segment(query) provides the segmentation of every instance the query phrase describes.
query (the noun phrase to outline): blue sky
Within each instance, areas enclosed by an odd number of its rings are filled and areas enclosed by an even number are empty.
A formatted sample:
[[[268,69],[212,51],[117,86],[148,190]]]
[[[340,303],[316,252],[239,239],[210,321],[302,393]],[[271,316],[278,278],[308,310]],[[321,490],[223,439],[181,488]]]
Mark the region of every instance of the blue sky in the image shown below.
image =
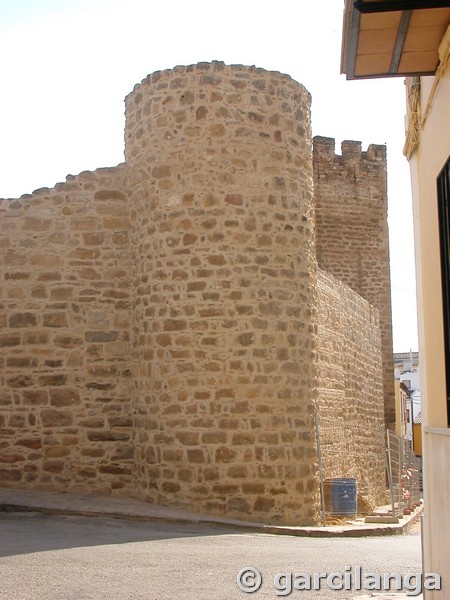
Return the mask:
[[[0,197],[16,197],[40,187],[51,187],[67,175],[123,162],[124,98],[137,82],[153,71],[201,61],[222,60],[229,64],[242,63],[284,72],[303,84],[312,94],[313,133],[336,138],[337,150],[343,139],[361,140],[365,150],[370,143],[388,144],[388,178],[394,332],[394,351],[417,350],[414,260],[409,165],[403,156],[405,100],[403,79],[347,82],[340,72],[340,53],[343,0],[277,0],[228,0],[225,4],[202,0],[153,2],[146,0],[0,0]]]

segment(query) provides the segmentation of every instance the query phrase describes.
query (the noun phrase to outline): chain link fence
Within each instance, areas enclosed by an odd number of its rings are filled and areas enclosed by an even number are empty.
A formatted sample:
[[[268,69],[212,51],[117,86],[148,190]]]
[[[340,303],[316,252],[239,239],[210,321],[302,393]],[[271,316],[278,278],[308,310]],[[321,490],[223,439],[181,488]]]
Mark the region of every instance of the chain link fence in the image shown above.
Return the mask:
[[[411,512],[420,504],[421,490],[421,461],[414,453],[410,442],[381,427],[373,431],[361,425],[357,426],[341,417],[331,419],[316,416],[316,435],[321,487],[322,515],[322,525],[328,524],[352,517],[373,515],[375,510],[382,507],[380,514],[386,519],[392,518],[393,522],[403,515]]]
[[[421,462],[419,458],[414,455],[411,442],[400,437],[388,429],[386,435],[386,451],[388,480],[390,495],[390,512],[394,518],[410,513],[420,504],[421,488]]]
[[[384,429],[371,430],[361,423],[355,425],[354,421],[343,416],[334,418],[316,416],[316,435],[322,495],[322,523],[333,522],[338,517],[372,514],[375,507],[387,501],[385,478],[385,450]]]

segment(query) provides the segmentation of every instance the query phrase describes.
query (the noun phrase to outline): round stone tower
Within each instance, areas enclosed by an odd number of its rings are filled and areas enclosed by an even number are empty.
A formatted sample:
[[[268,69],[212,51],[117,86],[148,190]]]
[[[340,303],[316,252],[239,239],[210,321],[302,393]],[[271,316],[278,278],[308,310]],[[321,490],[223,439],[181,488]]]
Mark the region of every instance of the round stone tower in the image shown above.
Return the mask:
[[[136,380],[134,408],[139,495],[154,502],[182,506],[191,510],[261,521],[302,524],[318,520],[319,493],[314,436],[315,362],[315,273],[313,185],[309,93],[289,76],[252,67],[202,63],[151,74],[126,98],[126,152],[133,202],[134,324],[133,336]]]

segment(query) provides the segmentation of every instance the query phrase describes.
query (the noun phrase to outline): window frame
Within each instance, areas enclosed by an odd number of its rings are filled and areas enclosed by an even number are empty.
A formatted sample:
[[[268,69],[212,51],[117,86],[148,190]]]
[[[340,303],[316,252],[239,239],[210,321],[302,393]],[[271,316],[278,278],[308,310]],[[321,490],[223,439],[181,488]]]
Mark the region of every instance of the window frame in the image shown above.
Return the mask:
[[[444,334],[445,364],[447,417],[447,424],[450,428],[450,157],[449,157],[437,178],[437,190],[438,208],[439,230],[440,258],[442,293],[443,322]]]

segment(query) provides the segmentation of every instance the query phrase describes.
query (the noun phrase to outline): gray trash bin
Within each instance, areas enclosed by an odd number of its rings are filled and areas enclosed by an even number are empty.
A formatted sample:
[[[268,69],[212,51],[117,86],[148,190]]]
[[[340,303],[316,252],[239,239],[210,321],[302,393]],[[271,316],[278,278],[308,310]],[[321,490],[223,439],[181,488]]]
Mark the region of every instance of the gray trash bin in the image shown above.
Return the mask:
[[[337,478],[324,481],[326,504],[326,512],[331,515],[342,516],[355,516],[357,513],[357,480],[354,478]]]

